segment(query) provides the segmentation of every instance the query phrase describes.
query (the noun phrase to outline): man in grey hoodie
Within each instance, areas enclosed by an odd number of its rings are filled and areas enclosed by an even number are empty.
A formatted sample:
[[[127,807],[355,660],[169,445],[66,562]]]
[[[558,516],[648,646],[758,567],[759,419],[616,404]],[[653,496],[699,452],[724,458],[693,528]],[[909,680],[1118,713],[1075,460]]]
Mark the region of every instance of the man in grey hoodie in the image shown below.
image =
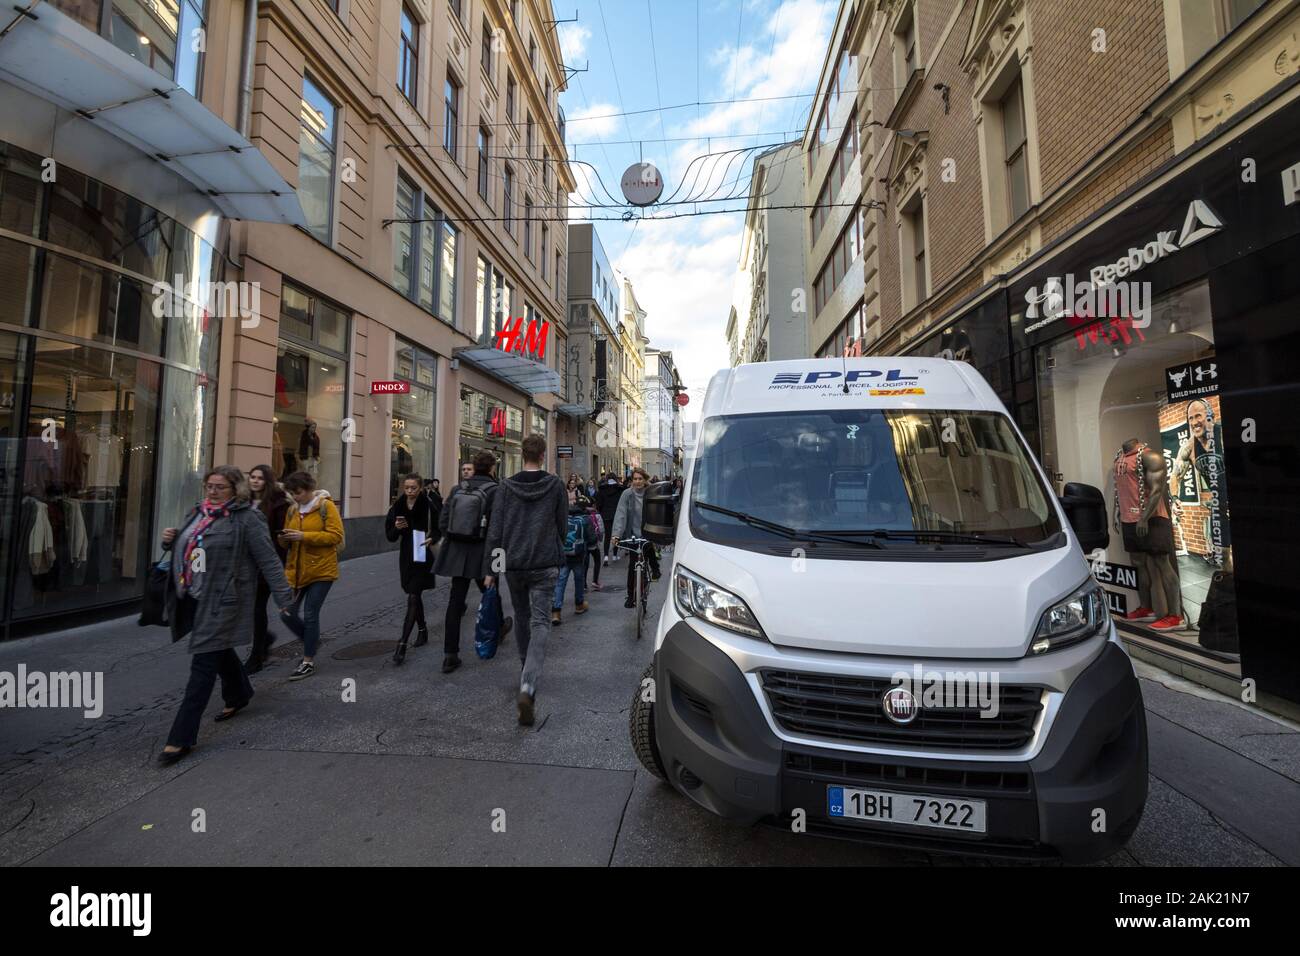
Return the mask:
[[[495,579],[492,571],[503,569],[515,612],[518,644],[522,668],[517,703],[519,724],[529,727],[533,723],[536,692],[543,666],[550,627],[550,611],[560,566],[564,563],[563,540],[567,528],[568,500],[566,489],[558,477],[543,470],[547,445],[542,435],[531,434],[522,441],[523,470],[499,483],[492,505],[484,559],[488,572],[484,582],[490,586]]]

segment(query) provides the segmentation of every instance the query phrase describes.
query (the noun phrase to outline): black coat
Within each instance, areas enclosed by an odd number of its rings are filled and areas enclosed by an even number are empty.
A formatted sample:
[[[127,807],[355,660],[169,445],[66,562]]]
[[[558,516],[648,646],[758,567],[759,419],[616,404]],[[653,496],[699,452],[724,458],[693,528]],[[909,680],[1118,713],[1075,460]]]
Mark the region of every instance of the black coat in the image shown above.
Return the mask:
[[[434,564],[435,556],[433,546],[441,535],[438,525],[438,513],[425,495],[421,494],[416,499],[414,509],[408,509],[405,495],[400,495],[388,511],[385,521],[385,534],[389,541],[400,541],[399,556],[399,565],[402,590],[408,594],[417,594],[435,586]],[[413,530],[420,530],[426,534],[426,548],[427,562],[416,565],[413,554]],[[406,518],[408,525],[407,529],[399,530],[395,525],[395,519],[400,516]]]
[[[602,517],[606,526],[611,526],[618,506],[619,501],[625,488],[621,483],[609,483],[603,480],[598,486],[596,498],[596,506]]]
[[[436,574],[448,577],[463,577],[477,580],[492,572],[490,568],[485,566],[486,534],[483,539],[475,541],[462,541],[445,536],[437,559]],[[497,482],[489,476],[476,474],[468,480],[470,487],[482,491],[487,499],[486,504],[487,514],[490,518],[494,497],[498,487]],[[459,483],[449,494],[440,517],[440,529],[445,535],[450,515],[450,502],[461,489]]]

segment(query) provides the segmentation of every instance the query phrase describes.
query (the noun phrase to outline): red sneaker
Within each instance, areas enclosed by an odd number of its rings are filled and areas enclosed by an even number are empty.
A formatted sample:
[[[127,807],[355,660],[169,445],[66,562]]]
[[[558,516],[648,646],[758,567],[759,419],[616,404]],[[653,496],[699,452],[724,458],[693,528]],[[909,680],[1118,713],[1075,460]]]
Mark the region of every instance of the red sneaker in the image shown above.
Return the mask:
[[[1161,630],[1166,630],[1180,628],[1183,626],[1183,619],[1179,616],[1169,615],[1149,625],[1152,629]]]
[[[1152,608],[1141,607],[1125,615],[1125,619],[1131,621],[1139,620],[1145,618],[1150,618],[1154,619],[1155,615]]]

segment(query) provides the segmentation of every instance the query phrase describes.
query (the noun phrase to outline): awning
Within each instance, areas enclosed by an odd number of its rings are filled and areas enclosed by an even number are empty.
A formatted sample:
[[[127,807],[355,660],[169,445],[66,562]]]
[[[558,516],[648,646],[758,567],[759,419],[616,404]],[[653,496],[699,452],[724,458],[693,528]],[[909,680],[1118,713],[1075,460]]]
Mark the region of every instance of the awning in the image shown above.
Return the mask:
[[[538,362],[507,351],[488,347],[476,346],[454,349],[453,356],[481,371],[496,378],[514,388],[532,395],[546,392],[559,393],[561,383],[558,372]]]
[[[240,219],[306,225],[297,195],[260,151],[185,90],[44,1],[22,16],[0,40],[0,78],[74,113],[157,160],[204,193],[225,216]]]
[[[558,414],[566,416],[573,419],[582,419],[590,417],[595,410],[593,405],[567,403],[559,405],[555,409]]]

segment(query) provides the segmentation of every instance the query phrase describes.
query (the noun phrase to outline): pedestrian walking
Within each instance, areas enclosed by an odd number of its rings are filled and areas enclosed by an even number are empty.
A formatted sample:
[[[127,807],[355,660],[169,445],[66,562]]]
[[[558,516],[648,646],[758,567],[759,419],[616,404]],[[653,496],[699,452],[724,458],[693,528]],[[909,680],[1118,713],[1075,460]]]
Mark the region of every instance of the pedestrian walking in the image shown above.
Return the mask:
[[[485,577],[489,569],[486,547],[487,530],[492,519],[492,505],[499,486],[492,473],[497,461],[492,453],[480,450],[471,461],[461,465],[461,474],[470,473],[451,492],[445,503],[438,523],[444,538],[437,558],[436,573],[452,580],[444,624],[444,655],[442,673],[451,673],[461,665],[459,656],[461,623],[466,610],[470,583],[475,583],[481,595],[488,587]],[[498,601],[499,640],[504,640],[513,625],[513,619],[502,615]]]
[[[588,550],[586,557],[587,563],[591,566],[593,578],[590,587],[594,590],[599,591],[603,590],[600,580],[600,573],[602,565],[602,559],[601,549],[606,535],[604,522],[592,499],[586,498],[585,505],[589,519],[595,532],[595,538]],[[584,580],[586,572],[584,567]]]
[[[579,492],[579,477],[572,473],[567,480],[566,485],[566,492],[569,506],[575,505]]]
[[[611,559],[611,535],[613,522],[623,490],[615,475],[608,473],[598,491],[596,499],[596,506],[601,515],[604,528],[604,563],[608,564]],[[613,560],[617,561],[618,555],[616,551],[612,555]]]
[[[439,479],[428,479],[423,482],[425,494],[435,506],[435,514],[440,513],[444,500],[441,492]]]
[[[414,647],[421,647],[429,642],[422,595],[424,591],[435,587],[436,579],[434,575],[435,545],[441,533],[438,528],[439,505],[424,492],[420,475],[411,474],[403,479],[402,492],[390,507],[385,519],[385,535],[390,542],[399,542],[399,572],[402,589],[407,596],[407,607],[399,641],[393,656],[393,664],[400,666],[404,659],[412,629],[418,629]]]
[[[249,471],[248,476],[251,503],[266,519],[270,536],[283,569],[288,552],[277,537],[283,528],[291,501],[274,477],[274,473],[270,465],[257,465]],[[268,629],[267,602],[270,596],[270,588],[264,576],[258,572],[255,596],[252,646],[244,664],[246,672],[252,676],[264,667],[267,656],[278,637]]]
[[[559,478],[543,470],[547,444],[541,435],[531,434],[522,441],[523,471],[502,481],[494,498],[492,516],[488,526],[487,555],[502,555],[512,603],[518,620],[518,645],[522,665],[517,703],[519,724],[529,726],[533,724],[537,691],[543,667],[550,626],[549,610],[563,557],[562,542],[567,529],[567,494]],[[492,574],[485,579],[489,586],[496,578]]]
[[[624,538],[643,538],[643,513],[644,497],[648,482],[648,476],[644,469],[638,467],[632,470],[630,487],[624,491],[617,508],[612,533],[613,544],[616,549],[619,541]],[[660,569],[657,555],[653,546],[647,540],[642,546],[642,551],[649,565],[652,581],[660,580]],[[630,556],[627,573],[627,596],[624,603],[625,608],[635,608],[634,576],[636,563],[634,556]]]
[[[475,474],[475,467],[472,461],[466,461],[461,463],[460,468],[460,482],[469,481]]]
[[[289,509],[280,539],[289,548],[285,571],[290,586],[295,589],[295,612],[300,608],[304,624],[304,656],[297,668],[290,674],[289,680],[297,682],[315,673],[314,658],[320,642],[320,611],[332,585],[339,576],[338,550],[343,543],[344,535],[341,516],[328,491],[317,490],[315,478],[307,472],[299,471],[288,475],[282,484],[294,503]]]
[[[263,514],[251,506],[249,486],[240,469],[225,465],[211,469],[204,477],[205,499],[191,510],[180,528],[166,528],[162,535],[163,547],[172,554],[166,597],[167,614],[174,642],[188,635],[191,669],[184,696],[158,762],[166,767],[185,757],[196,744],[199,724],[218,677],[225,706],[215,720],[226,721],[248,705],[255,692],[235,648],[251,641],[257,576],[260,572],[288,625],[296,631],[302,626],[292,611],[293,595],[275,550]]]
[[[585,597],[585,576],[589,550],[598,546],[598,539],[588,514],[590,500],[581,495],[569,507],[563,546],[564,564],[560,567],[553,600],[551,624],[555,626],[562,624],[562,607],[568,579],[573,577],[575,590],[575,615],[583,614],[589,609]]]

